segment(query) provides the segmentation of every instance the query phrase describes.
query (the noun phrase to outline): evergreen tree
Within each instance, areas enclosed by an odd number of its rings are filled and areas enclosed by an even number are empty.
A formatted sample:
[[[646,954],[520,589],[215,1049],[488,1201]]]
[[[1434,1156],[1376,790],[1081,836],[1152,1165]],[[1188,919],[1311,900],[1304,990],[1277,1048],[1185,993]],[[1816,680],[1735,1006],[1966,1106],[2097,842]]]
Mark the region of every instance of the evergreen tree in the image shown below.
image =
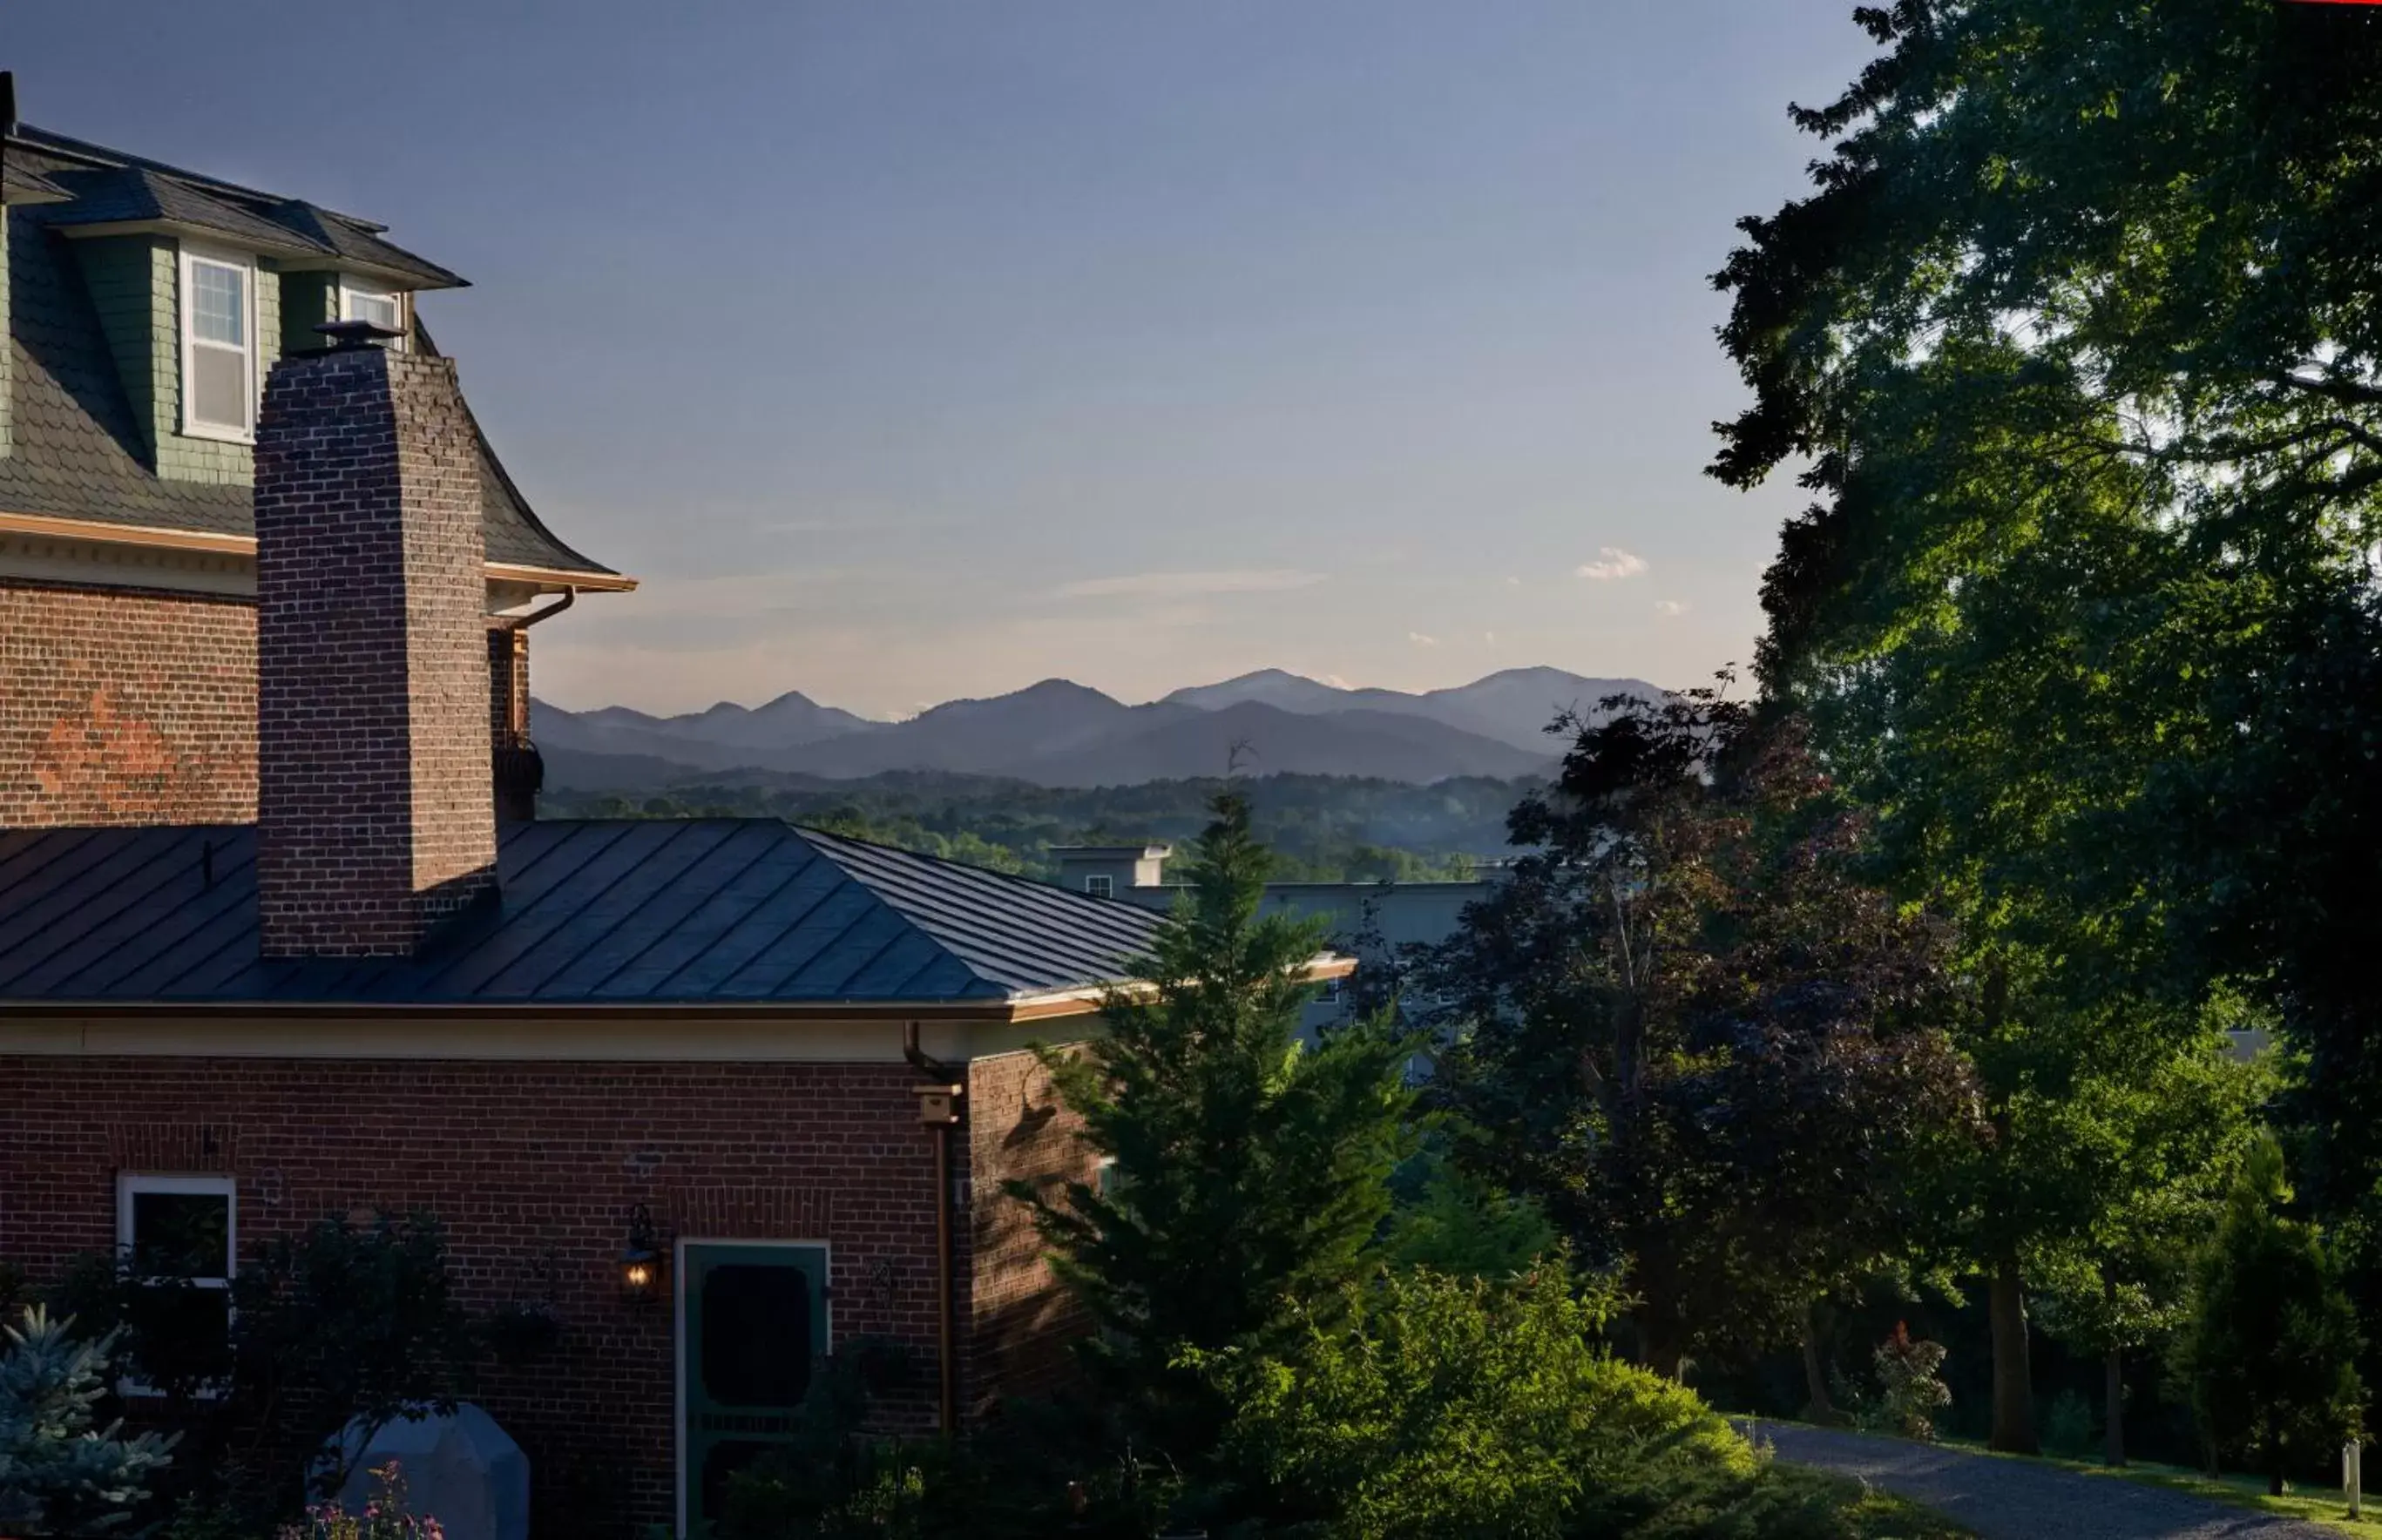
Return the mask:
[[[144,1498],[150,1473],[170,1462],[171,1440],[147,1431],[129,1440],[119,1436],[119,1424],[95,1428],[97,1404],[104,1394],[112,1338],[78,1342],[68,1336],[71,1321],[55,1321],[38,1305],[25,1308],[18,1327],[0,1327],[9,1349],[0,1359],[0,1522],[12,1533],[84,1534],[113,1529],[129,1522],[132,1507]]]
[[[1077,1052],[1045,1050],[1061,1098],[1082,1120],[1081,1139],[1111,1163],[1099,1186],[1075,1182],[1056,1192],[1013,1182],[1010,1192],[1032,1205],[1059,1270],[1103,1330],[1087,1348],[1129,1409],[1173,1448],[1203,1449],[1220,1420],[1211,1392],[1176,1364],[1185,1351],[1273,1345],[1296,1303],[1329,1311],[1390,1210],[1389,1174],[1409,1148],[1406,1043],[1385,1021],[1357,1022],[1308,1047],[1298,1031],[1310,964],[1323,947],[1319,927],[1260,911],[1271,858],[1252,836],[1246,801],[1230,791],[1213,801],[1214,820],[1196,844],[1186,893],[1136,970],[1148,986],[1112,992],[1103,1007],[1108,1033]]]
[[[2290,1463],[2308,1464],[2358,1429],[2364,1395],[2353,1363],[2359,1346],[2356,1318],[2317,1228],[2280,1212],[2290,1200],[2279,1147],[2269,1139],[2253,1153],[2213,1240],[2193,1268],[2192,1314],[2178,1343],[2175,1367],[2215,1448],[2252,1453],[2278,1496]]]

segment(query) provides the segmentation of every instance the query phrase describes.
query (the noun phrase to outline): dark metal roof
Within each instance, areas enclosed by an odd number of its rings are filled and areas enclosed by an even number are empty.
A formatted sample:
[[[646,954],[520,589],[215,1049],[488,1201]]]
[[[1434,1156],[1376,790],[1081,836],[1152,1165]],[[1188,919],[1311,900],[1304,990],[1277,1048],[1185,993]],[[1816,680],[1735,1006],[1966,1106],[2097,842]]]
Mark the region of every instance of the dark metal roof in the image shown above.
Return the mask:
[[[1139,909],[767,820],[547,821],[506,826],[499,839],[500,901],[459,921],[414,959],[268,960],[259,958],[252,825],[0,832],[0,1006],[141,1003],[382,1005],[999,1004],[1128,980],[1160,921]]]

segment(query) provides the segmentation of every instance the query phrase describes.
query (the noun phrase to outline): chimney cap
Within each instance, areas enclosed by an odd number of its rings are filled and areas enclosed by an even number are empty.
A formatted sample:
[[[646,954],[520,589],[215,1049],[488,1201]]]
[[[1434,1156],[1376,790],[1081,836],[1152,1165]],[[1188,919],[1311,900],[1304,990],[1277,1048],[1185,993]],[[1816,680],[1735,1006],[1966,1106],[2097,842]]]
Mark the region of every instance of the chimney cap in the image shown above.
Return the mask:
[[[331,339],[331,351],[350,351],[380,347],[387,340],[400,337],[404,335],[401,330],[363,319],[350,319],[320,324],[313,329]]]

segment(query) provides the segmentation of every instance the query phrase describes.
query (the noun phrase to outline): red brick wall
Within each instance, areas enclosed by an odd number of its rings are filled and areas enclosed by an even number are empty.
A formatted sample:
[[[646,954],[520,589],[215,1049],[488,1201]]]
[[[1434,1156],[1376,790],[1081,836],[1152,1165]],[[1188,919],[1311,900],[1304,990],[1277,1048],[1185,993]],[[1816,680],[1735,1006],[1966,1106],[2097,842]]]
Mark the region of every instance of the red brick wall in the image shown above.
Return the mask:
[[[934,1418],[935,1277],[932,1135],[919,1125],[907,1066],[755,1064],[679,1065],[0,1057],[0,1257],[52,1279],[72,1255],[112,1246],[117,1170],[228,1170],[237,1177],[239,1246],[356,1208],[432,1209],[447,1226],[460,1291],[475,1310],[541,1291],[534,1274],[549,1265],[564,1337],[553,1355],[530,1366],[486,1368],[481,1399],[529,1452],[540,1535],[614,1534],[670,1518],[674,1458],[672,1313],[667,1302],[640,1311],[620,1299],[616,1267],[633,1204],[648,1204],[657,1229],[669,1236],[828,1241],[833,1339],[887,1334],[915,1345],[914,1372],[883,1406],[889,1424],[925,1430]],[[1004,1260],[1003,1310],[1033,1313]]]
[[[1070,1344],[1089,1329],[1086,1315],[1047,1266],[1046,1249],[1025,1205],[1002,1192],[1003,1181],[1092,1181],[1097,1160],[1075,1138],[1081,1121],[1059,1106],[1047,1071],[1030,1051],[979,1059],[969,1066],[967,1097],[970,1181],[965,1196],[967,1278],[960,1322],[965,1346],[962,1391],[964,1416],[982,1417],[1005,1395],[1044,1393],[1069,1385],[1076,1375]]]
[[[267,956],[377,956],[411,954],[435,925],[494,888],[496,851],[477,437],[456,386],[453,361],[363,348],[290,358],[275,366],[264,392],[255,447],[259,685],[258,880],[262,947]]]
[[[0,827],[246,822],[255,812],[255,611],[245,600],[0,581]]]

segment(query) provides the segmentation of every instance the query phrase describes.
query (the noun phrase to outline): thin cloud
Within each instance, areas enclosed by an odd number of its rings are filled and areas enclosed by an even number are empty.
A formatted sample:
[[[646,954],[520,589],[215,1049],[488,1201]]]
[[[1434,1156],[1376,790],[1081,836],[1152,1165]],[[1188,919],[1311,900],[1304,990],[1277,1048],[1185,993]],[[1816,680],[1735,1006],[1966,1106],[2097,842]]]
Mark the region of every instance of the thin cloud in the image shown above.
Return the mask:
[[[1055,590],[1059,596],[1072,598],[1108,597],[1177,597],[1185,595],[1285,592],[1309,587],[1326,581],[1326,574],[1278,568],[1207,571],[1136,573],[1074,581]]]
[[[1414,644],[1425,647],[1436,647],[1439,643],[1435,637],[1417,631],[1410,630],[1407,634],[1408,640]]]
[[[1664,599],[1656,602],[1653,607],[1658,614],[1666,617],[1676,617],[1687,613],[1688,606],[1685,602],[1673,599]]]
[[[1600,559],[1580,565],[1576,570],[1577,577],[1591,581],[1612,581],[1624,580],[1640,575],[1649,570],[1649,564],[1641,556],[1618,547],[1606,546],[1600,548]]]

